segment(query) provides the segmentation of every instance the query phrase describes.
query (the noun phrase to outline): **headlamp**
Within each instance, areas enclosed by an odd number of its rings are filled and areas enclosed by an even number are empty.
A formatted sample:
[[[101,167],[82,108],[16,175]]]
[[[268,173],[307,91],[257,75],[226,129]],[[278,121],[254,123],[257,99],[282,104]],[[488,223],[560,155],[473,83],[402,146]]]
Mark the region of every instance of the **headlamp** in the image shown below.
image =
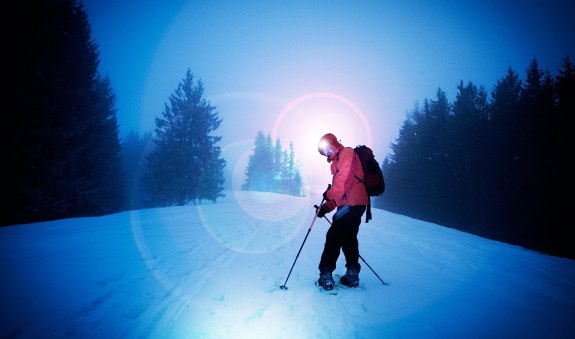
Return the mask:
[[[320,153],[325,156],[329,158],[334,152],[334,150],[329,144],[326,140],[321,140],[319,146]]]

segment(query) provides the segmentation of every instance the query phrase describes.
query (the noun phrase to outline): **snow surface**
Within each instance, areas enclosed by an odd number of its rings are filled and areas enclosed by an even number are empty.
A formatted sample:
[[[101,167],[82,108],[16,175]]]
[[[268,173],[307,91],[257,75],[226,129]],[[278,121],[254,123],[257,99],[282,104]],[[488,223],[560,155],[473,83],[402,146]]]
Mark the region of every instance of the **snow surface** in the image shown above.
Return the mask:
[[[69,219],[0,228],[0,338],[398,338],[573,338],[575,331],[575,261],[546,255],[377,209],[373,209],[373,220],[361,226],[359,236],[361,256],[389,286],[384,286],[363,261],[358,289],[340,289],[337,296],[320,294],[314,284],[318,274],[317,267],[329,224],[324,218],[314,221],[313,206],[322,199],[253,192],[227,192],[227,196],[216,204],[138,210],[100,217]],[[281,289],[311,224],[311,230],[287,282],[287,290]],[[335,273],[345,273],[344,260],[341,254]]]

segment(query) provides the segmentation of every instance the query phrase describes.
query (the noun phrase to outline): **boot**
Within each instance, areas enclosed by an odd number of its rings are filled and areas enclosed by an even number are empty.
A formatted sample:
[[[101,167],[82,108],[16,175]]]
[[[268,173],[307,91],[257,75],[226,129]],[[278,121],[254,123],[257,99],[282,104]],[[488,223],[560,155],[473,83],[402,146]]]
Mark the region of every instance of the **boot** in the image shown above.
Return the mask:
[[[318,281],[319,286],[323,288],[328,291],[333,289],[335,284],[331,272],[327,272],[323,273],[320,273],[320,277]]]
[[[345,275],[340,278],[340,282],[344,285],[355,288],[359,286],[359,279],[358,275],[360,271],[355,268],[348,268]]]

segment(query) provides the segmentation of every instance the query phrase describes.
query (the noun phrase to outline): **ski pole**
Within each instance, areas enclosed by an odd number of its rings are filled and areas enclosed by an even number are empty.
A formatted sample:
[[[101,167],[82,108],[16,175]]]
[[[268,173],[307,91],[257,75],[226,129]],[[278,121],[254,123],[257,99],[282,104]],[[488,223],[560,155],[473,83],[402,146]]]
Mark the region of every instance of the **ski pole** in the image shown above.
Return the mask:
[[[372,268],[364,259],[360,254],[359,257],[370,269],[382,283],[384,285],[388,285],[388,283],[384,282],[379,276]]]
[[[319,211],[319,209],[317,209],[313,219],[309,227],[303,242],[302,243],[294,261],[291,267],[287,277],[283,285],[280,286],[280,289],[286,290],[288,289],[286,285],[289,278],[297,260],[303,247],[312,228],[314,223],[317,218]],[[321,203],[322,205],[324,201],[323,198]]]
[[[359,257],[368,267],[382,283],[384,285],[389,285],[388,283],[384,282],[381,278],[373,269],[365,260],[360,254]],[[329,224],[331,225],[331,223],[329,219],[325,216],[324,217]],[[316,205],[315,207],[317,207]]]

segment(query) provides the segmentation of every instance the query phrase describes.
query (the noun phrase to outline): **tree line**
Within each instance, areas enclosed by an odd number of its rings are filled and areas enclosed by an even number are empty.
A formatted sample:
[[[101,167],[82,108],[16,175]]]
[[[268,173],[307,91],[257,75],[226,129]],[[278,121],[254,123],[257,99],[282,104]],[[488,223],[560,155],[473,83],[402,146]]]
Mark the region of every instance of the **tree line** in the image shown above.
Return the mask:
[[[376,207],[455,228],[467,232],[555,255],[574,258],[574,248],[569,241],[564,195],[566,185],[565,161],[569,155],[565,135],[568,128],[566,117],[575,111],[575,68],[567,55],[563,60],[556,76],[541,68],[535,58],[530,62],[524,81],[511,66],[490,93],[472,83],[458,83],[455,101],[449,102],[444,91],[438,88],[435,100],[425,99],[422,105],[416,104],[401,127],[399,136],[391,146],[392,151],[381,164],[387,183],[386,193],[373,201]]]
[[[13,4],[15,13],[27,13],[21,20],[13,20],[15,35],[7,35],[7,47],[11,52],[8,62],[15,70],[9,74],[7,96],[14,105],[7,110],[2,128],[2,144],[5,149],[0,175],[1,202],[6,211],[0,219],[0,226],[83,216],[96,216],[136,208],[191,204],[207,201],[215,202],[223,196],[225,160],[221,157],[220,136],[213,135],[222,122],[215,107],[203,98],[204,86],[201,80],[196,81],[190,68],[169,98],[160,117],[156,119],[154,133],[147,132],[141,137],[132,131],[122,143],[118,131],[116,99],[108,77],[102,77],[98,72],[99,61],[98,46],[91,36],[91,28],[82,4],[75,0],[40,0],[33,6]],[[261,143],[256,137],[256,146],[246,173],[248,178],[244,188],[300,195],[301,177],[295,163],[295,156],[292,143],[289,154],[281,148],[281,141]]]
[[[10,22],[9,31],[3,35],[6,48],[7,85],[4,91],[5,101],[0,143],[4,149],[0,175],[1,204],[4,210],[1,220],[1,225],[110,213],[118,210],[122,203],[124,187],[120,177],[120,148],[115,104],[116,98],[111,88],[109,77],[102,77],[97,71],[99,65],[97,45],[91,38],[91,32],[86,14],[81,6],[75,1],[57,0],[40,0],[33,3],[14,2],[2,12],[5,16],[16,15]]]
[[[15,2],[3,14],[26,13],[17,20],[10,20],[10,34],[5,34],[7,66],[4,117],[0,135],[4,158],[0,167],[1,203],[5,211],[0,219],[0,226],[73,217],[101,215],[142,206],[158,206],[213,201],[222,196],[224,160],[217,145],[221,137],[212,135],[221,122],[215,107],[202,98],[204,87],[189,70],[170,98],[156,124],[154,134],[145,134],[142,138],[132,133],[121,143],[118,133],[116,99],[109,78],[98,73],[99,55],[84,8],[77,0],[40,0],[31,5]],[[387,185],[386,193],[374,201],[374,206],[555,255],[574,257],[565,222],[567,218],[564,205],[566,145],[565,134],[567,113],[574,112],[574,66],[566,56],[556,75],[541,69],[534,58],[523,81],[511,67],[490,93],[472,83],[460,83],[453,103],[440,88],[434,100],[426,99],[408,114],[390,154],[382,163]],[[299,195],[301,180],[291,144],[289,153],[283,150],[279,139],[274,143],[260,131],[256,137],[254,150],[247,167],[245,189],[270,191]]]
[[[267,137],[260,129],[257,134],[254,143],[253,153],[249,158],[245,174],[246,176],[246,181],[242,186],[242,190],[269,192],[273,192],[299,196],[303,195],[302,188],[302,178],[298,167],[295,160],[295,154],[293,142],[290,142],[289,149],[289,153],[283,149],[279,137],[274,143],[268,133]]]
[[[6,34],[8,65],[13,69],[8,73],[6,95],[10,102],[5,111],[0,143],[5,150],[0,175],[1,203],[6,212],[0,217],[0,226],[75,217],[102,215],[142,206],[161,206],[199,202],[203,200],[213,201],[222,196],[224,160],[220,157],[221,151],[217,144],[222,138],[211,134],[222,122],[215,107],[202,98],[204,88],[201,81],[195,81],[189,68],[184,78],[170,97],[160,118],[156,119],[155,133],[147,135],[145,147],[141,147],[140,138],[132,133],[122,145],[118,133],[116,98],[108,77],[103,77],[98,73],[99,61],[98,46],[91,36],[91,28],[82,3],[75,0],[39,0],[32,5],[12,3],[10,10],[2,13],[26,13],[22,17],[12,21],[11,34]]]

